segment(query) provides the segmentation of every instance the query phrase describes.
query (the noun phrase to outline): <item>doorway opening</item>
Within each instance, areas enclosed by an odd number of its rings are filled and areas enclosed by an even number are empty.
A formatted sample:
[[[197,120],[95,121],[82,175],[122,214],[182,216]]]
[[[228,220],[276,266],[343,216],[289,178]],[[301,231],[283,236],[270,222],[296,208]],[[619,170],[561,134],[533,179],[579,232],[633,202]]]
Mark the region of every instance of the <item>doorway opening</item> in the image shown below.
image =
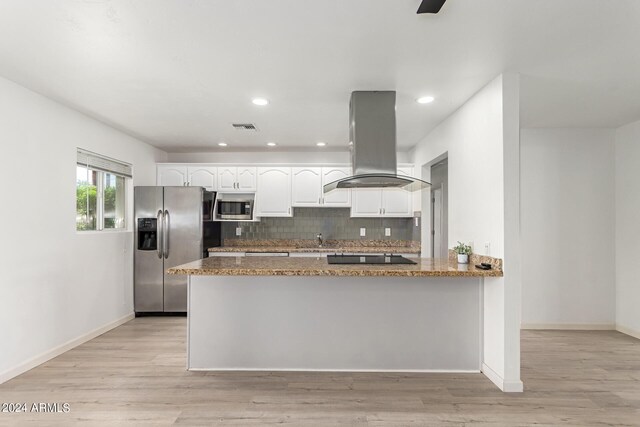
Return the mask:
[[[431,254],[433,258],[448,258],[448,161],[445,157],[445,159],[431,166],[431,243]]]

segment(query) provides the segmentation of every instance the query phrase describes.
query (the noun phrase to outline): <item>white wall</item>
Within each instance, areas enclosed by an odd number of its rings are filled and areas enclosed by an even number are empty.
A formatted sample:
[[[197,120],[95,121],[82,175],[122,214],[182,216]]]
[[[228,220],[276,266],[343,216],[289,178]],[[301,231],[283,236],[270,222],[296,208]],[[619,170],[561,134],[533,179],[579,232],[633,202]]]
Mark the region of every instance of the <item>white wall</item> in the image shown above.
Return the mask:
[[[216,163],[220,162],[239,163],[245,162],[254,163],[350,163],[351,160],[349,151],[330,151],[322,149],[318,149],[313,151],[288,151],[277,149],[279,150],[257,151],[234,151],[228,150],[204,153],[168,153],[168,162],[185,163]],[[407,152],[397,152],[397,159],[398,163],[407,163],[411,162],[411,155]]]
[[[165,153],[83,115],[60,105],[7,80],[0,78],[0,139],[3,155],[0,173],[2,241],[0,247],[0,296],[0,323],[3,335],[0,356],[0,382],[29,368],[56,348],[132,313],[132,232],[79,234],[75,230],[75,213],[76,147],[80,147],[133,164],[135,185],[155,185],[155,162],[167,160]]]
[[[616,321],[618,330],[640,338],[640,273],[638,269],[639,262],[640,222],[640,120],[617,129],[615,139],[615,170],[616,239],[615,250],[616,256]]]
[[[615,267],[614,244],[615,215],[614,196],[614,129],[523,129],[521,133],[521,219],[523,256],[522,265],[522,327],[527,328],[613,328],[615,321]]]
[[[421,171],[423,179],[429,180],[430,165],[448,156],[449,174],[449,242],[474,242],[474,251],[505,259],[505,278],[485,279],[484,361],[486,366],[485,373],[506,390],[517,391],[521,388],[519,336],[520,308],[519,227],[519,203],[517,199],[519,191],[519,81],[517,75],[507,74],[498,77],[477,93],[458,110],[438,126],[417,145],[413,153],[416,171]],[[423,223],[429,224],[428,197],[423,197]],[[423,234],[423,247],[427,251],[431,244],[428,235]],[[510,246],[509,254],[504,251],[506,241]],[[485,251],[485,243],[489,243],[490,251]]]

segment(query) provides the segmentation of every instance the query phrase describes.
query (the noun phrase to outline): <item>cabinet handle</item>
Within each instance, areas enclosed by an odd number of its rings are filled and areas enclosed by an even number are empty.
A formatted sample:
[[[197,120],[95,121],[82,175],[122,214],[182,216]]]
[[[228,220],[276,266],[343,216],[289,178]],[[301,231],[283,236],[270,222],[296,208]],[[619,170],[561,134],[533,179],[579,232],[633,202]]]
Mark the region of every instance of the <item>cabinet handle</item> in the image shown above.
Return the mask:
[[[288,210],[288,214],[291,214],[291,207],[289,207]]]
[[[318,203],[321,204],[321,199],[319,196],[318,201]]]

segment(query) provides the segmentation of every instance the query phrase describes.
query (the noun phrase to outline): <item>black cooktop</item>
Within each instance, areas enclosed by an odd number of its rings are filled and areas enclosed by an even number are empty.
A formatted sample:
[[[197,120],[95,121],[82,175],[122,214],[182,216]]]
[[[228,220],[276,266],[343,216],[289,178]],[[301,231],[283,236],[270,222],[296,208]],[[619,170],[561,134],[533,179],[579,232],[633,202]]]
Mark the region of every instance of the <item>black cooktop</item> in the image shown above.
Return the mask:
[[[332,255],[328,255],[327,258],[329,264],[416,264],[416,262],[404,257],[400,255],[387,254],[383,255],[359,254],[334,254]]]

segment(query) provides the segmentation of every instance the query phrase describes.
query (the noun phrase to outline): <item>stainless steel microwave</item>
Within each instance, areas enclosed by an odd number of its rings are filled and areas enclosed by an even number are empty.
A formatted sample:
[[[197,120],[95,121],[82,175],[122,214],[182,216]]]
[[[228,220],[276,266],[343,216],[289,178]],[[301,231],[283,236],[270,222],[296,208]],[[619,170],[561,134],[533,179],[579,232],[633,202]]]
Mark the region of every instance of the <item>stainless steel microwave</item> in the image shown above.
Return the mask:
[[[227,220],[228,221],[249,221],[253,220],[253,208],[254,200],[250,199],[239,200],[235,199],[226,200],[221,198],[217,198],[215,206],[215,219],[221,221]]]

